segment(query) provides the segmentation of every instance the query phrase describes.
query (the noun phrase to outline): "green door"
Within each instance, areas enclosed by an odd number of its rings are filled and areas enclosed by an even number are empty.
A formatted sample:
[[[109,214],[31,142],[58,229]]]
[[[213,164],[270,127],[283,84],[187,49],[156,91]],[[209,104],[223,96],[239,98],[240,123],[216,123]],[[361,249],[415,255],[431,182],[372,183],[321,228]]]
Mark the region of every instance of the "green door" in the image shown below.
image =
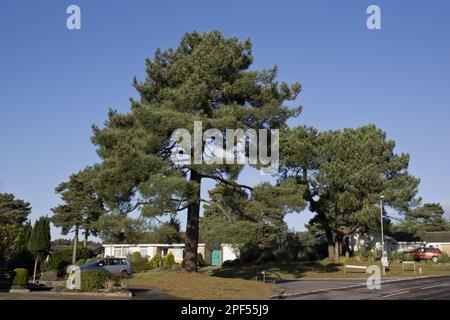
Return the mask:
[[[212,263],[210,263],[214,266],[220,266],[221,264],[221,251],[219,250],[213,250],[211,255],[212,259]]]

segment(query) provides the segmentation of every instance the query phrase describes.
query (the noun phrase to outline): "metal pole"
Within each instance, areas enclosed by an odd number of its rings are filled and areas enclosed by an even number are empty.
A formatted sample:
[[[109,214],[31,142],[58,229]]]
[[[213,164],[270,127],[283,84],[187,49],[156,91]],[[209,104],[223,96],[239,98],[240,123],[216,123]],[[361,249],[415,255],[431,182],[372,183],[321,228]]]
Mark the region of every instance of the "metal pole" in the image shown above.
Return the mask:
[[[382,253],[384,253],[384,237],[383,220],[383,197],[381,197],[380,200],[380,215],[381,233],[381,239],[382,249]]]
[[[381,258],[383,259],[384,255],[384,237],[383,220],[383,202],[384,196],[381,196],[380,199],[380,215],[381,233],[381,240],[382,250],[382,254]],[[385,274],[385,268],[383,264],[383,274]]]

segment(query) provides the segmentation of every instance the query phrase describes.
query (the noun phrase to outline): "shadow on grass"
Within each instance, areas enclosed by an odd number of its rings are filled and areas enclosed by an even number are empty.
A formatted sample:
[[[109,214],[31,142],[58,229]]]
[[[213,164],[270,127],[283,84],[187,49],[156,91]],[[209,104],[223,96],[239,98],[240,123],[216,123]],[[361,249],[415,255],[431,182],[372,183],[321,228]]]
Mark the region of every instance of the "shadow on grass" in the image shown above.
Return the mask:
[[[340,272],[342,264],[336,263],[330,263],[326,264],[319,261],[313,261],[309,262],[276,263],[269,263],[261,265],[249,264],[243,264],[230,267],[224,267],[210,271],[211,276],[227,278],[239,278],[249,280],[255,280],[258,275],[258,279],[262,279],[261,271],[266,271],[266,281],[276,281],[278,282],[283,280],[283,275],[289,275],[289,278],[299,279],[305,276],[305,273],[310,272],[327,274]]]

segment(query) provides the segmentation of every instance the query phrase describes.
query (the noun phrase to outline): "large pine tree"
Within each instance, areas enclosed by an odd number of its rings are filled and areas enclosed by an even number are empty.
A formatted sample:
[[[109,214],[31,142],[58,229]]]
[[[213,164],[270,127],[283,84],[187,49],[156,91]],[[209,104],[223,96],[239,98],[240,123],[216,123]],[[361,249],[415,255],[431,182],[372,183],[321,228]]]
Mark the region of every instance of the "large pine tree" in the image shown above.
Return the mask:
[[[146,78],[143,82],[134,81],[134,86],[140,95],[140,100],[131,100],[131,111],[124,115],[111,110],[103,129],[94,126],[93,142],[98,146],[98,153],[102,160],[97,188],[112,207],[124,213],[140,207],[142,214],[147,216],[177,213],[187,209],[187,220],[185,250],[185,266],[188,271],[195,271],[199,232],[199,219],[202,181],[210,179],[239,189],[236,179],[243,165],[192,165],[176,166],[169,160],[174,143],[170,138],[177,128],[189,129],[192,137],[194,121],[202,121],[203,130],[215,128],[225,134],[226,129],[277,129],[284,126],[287,119],[298,114],[301,108],[290,108],[284,105],[285,101],[295,99],[300,90],[298,82],[291,86],[276,81],[277,69],[254,71],[249,69],[253,61],[251,41],[240,42],[237,38],[225,38],[218,30],[202,34],[195,32],[185,34],[177,48],[164,51],[156,50],[153,59],[147,59]]]
[[[106,212],[103,204],[103,200],[98,196],[93,186],[96,173],[94,168],[90,167],[86,168],[70,176],[69,180],[60,184],[55,190],[61,197],[64,203],[52,209],[54,214],[51,218],[51,222],[56,226],[62,228],[62,234],[67,234],[72,231],[74,232],[74,243],[72,264],[76,263],[77,248],[80,229],[84,229],[85,239],[84,243],[86,246],[89,235],[97,233],[96,224],[100,216]]]
[[[323,132],[319,133],[316,129],[308,127],[297,127],[289,130],[281,138],[282,170],[282,176],[286,178],[295,178],[298,185],[305,187],[304,199],[309,202],[309,210],[316,214],[311,221],[311,227],[315,227],[326,234],[328,243],[329,257],[339,259],[342,246],[342,240],[356,231],[371,227],[377,229],[380,224],[380,210],[379,205],[380,197],[384,195],[384,202],[385,208],[390,208],[402,214],[406,214],[417,202],[416,196],[419,180],[408,173],[409,154],[396,154],[394,150],[396,142],[386,139],[386,133],[372,125],[368,125],[355,129],[348,129]]]

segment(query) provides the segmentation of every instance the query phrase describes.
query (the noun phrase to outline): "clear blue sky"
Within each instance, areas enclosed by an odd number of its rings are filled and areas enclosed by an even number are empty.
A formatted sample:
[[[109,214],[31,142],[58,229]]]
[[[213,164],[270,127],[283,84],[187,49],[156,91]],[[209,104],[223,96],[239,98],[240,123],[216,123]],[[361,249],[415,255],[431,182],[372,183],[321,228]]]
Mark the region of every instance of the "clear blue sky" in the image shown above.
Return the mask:
[[[0,0],[0,192],[8,192],[33,203],[32,218],[51,214],[50,208],[60,203],[53,188],[72,173],[99,160],[90,141],[92,124],[103,124],[109,106],[124,112],[129,108],[128,98],[137,95],[131,86],[133,76],[143,79],[146,58],[157,48],[175,47],[184,32],[218,29],[227,36],[250,37],[254,43],[255,70],[278,64],[280,80],[303,83],[303,92],[297,101],[304,106],[304,113],[289,124],[308,124],[323,130],[357,126],[373,123],[387,131],[389,138],[397,141],[397,151],[411,153],[410,172],[421,178],[420,193],[426,202],[441,201],[450,212],[450,88],[450,1],[418,1],[345,0],[337,1],[209,1],[156,1],[94,0],[84,1],[48,0],[44,1]],[[366,27],[366,9],[370,3],[380,5],[382,15],[382,30],[369,31]],[[69,31],[66,27],[66,7],[71,4],[80,5],[82,12],[82,30]],[[290,227],[301,230],[310,216],[305,212],[287,217]],[[245,171],[242,180],[258,182],[262,179],[257,172]],[[54,229],[53,236],[60,236]]]

